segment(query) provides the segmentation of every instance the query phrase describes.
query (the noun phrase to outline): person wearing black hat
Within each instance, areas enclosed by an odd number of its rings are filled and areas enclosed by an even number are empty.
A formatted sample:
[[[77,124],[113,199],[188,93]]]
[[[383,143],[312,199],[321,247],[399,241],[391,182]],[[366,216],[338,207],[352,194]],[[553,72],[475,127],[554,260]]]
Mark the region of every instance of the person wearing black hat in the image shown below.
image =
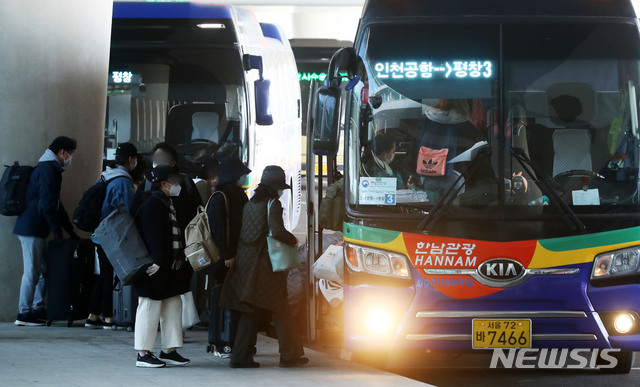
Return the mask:
[[[297,244],[296,237],[285,229],[282,216],[283,210],[279,198],[284,190],[292,188],[286,184],[285,172],[278,166],[267,166],[263,172],[261,181],[254,195],[244,209],[238,251],[222,289],[221,305],[239,312],[238,325],[230,363],[231,368],[256,368],[260,365],[253,360],[253,350],[256,342],[257,330],[257,316],[261,309],[272,312],[279,342],[281,367],[290,367],[301,366],[307,363],[309,359],[303,357],[304,351],[293,319],[289,311],[287,295],[287,272],[273,272],[270,261],[266,236],[270,233],[275,238],[282,242],[293,246]],[[270,209],[266,208],[274,198]]]
[[[152,184],[150,195],[146,197],[136,212],[136,224],[142,238],[154,262],[147,270],[147,277],[133,285],[139,296],[139,303],[136,314],[135,331],[135,349],[138,353],[136,363],[137,367],[158,368],[167,365],[186,365],[190,361],[179,355],[176,349],[183,346],[182,325],[182,301],[179,295],[183,293],[180,283],[182,277],[181,270],[189,264],[185,261],[183,236],[177,222],[176,212],[171,199],[181,194],[180,175],[170,166],[157,166],[149,173]],[[159,323],[162,339],[162,346],[167,352],[162,351],[158,359],[152,352],[157,333]]]
[[[246,177],[252,171],[244,165],[240,159],[235,156],[231,156],[222,160],[219,167],[220,173],[216,190],[210,198],[207,207],[207,215],[212,234],[221,254],[221,260],[203,274],[210,274],[214,276],[216,286],[223,284],[229,268],[237,252],[242,222],[242,215],[244,207],[248,200],[247,196],[243,187],[246,183]],[[233,336],[231,342],[221,341],[212,343],[214,347],[213,352],[215,357],[229,358],[232,351]],[[209,330],[215,333],[220,327],[216,327],[218,311],[210,311]],[[231,313],[231,326],[236,326],[235,314]],[[213,293],[219,296],[220,292]]]
[[[101,220],[105,218],[114,210],[123,206],[130,214],[135,192],[131,172],[138,166],[138,153],[136,147],[132,144],[127,142],[119,145],[116,150],[115,163],[114,167],[107,166],[100,179],[108,182],[106,193],[101,212]],[[84,323],[86,327],[94,329],[111,329],[113,322],[113,268],[99,242],[92,235],[92,240],[96,243],[100,270],[100,274],[94,286],[89,307],[89,315]],[[98,319],[101,314],[103,320]]]

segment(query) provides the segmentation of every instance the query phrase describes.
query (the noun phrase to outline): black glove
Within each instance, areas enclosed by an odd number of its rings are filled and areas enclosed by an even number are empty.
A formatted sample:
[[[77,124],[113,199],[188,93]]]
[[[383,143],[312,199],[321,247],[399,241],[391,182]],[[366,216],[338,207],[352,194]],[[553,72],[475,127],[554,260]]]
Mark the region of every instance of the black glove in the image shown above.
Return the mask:
[[[79,241],[81,238],[74,232],[76,231],[71,230],[69,233],[70,238],[75,241]]]
[[[60,246],[64,243],[64,239],[61,231],[57,231],[53,233],[53,238],[52,242],[54,246]]]

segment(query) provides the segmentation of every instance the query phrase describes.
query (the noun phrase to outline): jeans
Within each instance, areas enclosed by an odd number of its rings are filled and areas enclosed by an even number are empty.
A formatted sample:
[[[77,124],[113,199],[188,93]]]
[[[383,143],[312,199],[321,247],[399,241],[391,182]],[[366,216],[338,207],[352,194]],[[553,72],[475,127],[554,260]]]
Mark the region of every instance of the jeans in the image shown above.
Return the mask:
[[[19,303],[19,314],[25,314],[35,310],[45,310],[44,298],[46,289],[46,285],[44,275],[46,271],[45,251],[46,245],[45,239],[28,236],[19,236],[23,253],[23,262],[24,268],[21,283]]]

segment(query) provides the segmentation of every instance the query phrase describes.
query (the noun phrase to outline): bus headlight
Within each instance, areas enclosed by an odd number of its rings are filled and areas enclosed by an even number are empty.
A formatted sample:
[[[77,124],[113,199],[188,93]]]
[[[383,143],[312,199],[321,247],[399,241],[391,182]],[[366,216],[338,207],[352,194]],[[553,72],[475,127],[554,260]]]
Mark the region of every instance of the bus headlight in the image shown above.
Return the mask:
[[[621,313],[615,318],[614,323],[614,327],[616,331],[622,334],[628,333],[634,327],[635,319],[633,315],[629,313]]]
[[[408,260],[404,255],[392,252],[365,247],[362,247],[345,243],[344,252],[345,250],[345,260],[350,268],[355,271],[361,271],[376,275],[387,276],[402,278],[410,278],[411,273]]]
[[[366,317],[365,324],[368,331],[375,334],[383,334],[387,333],[390,329],[392,324],[391,317],[387,312],[381,309],[372,309]]]
[[[622,276],[637,273],[639,269],[640,259],[640,248],[637,247],[633,247],[605,253],[597,255],[594,261],[594,265],[591,277],[592,279],[609,278],[616,276]]]

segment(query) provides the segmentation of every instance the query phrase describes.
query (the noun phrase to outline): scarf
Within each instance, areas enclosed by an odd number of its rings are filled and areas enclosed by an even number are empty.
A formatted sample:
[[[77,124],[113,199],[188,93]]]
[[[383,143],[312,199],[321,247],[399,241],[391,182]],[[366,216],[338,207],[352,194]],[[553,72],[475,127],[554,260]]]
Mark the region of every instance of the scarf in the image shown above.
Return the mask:
[[[184,248],[182,240],[182,236],[178,224],[176,216],[176,212],[172,202],[170,199],[169,204],[172,233],[172,245],[173,259],[172,270],[179,270],[182,264],[183,260]]]

